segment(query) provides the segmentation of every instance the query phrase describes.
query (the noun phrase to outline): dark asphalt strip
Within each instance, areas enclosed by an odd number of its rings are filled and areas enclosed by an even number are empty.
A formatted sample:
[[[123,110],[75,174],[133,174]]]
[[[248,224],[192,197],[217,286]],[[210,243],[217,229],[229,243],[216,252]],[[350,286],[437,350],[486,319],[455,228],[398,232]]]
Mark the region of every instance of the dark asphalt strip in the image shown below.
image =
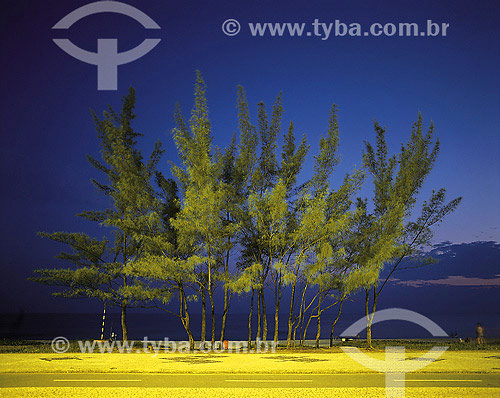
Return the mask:
[[[376,373],[356,374],[159,374],[137,373],[52,373],[40,374],[2,373],[0,377],[0,388],[13,387],[130,387],[195,388],[284,388],[304,388],[385,387],[385,375]],[[407,387],[493,387],[500,388],[500,374],[468,374],[446,373],[421,373],[406,375],[405,379]]]

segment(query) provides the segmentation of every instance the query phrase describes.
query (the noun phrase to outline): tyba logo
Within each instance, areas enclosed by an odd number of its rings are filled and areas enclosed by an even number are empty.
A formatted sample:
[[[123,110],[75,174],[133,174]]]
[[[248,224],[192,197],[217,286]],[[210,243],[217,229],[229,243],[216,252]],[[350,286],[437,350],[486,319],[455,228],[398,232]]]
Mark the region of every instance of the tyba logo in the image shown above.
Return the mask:
[[[386,397],[405,397],[405,373],[416,371],[428,365],[436,360],[447,350],[448,346],[435,346],[429,351],[420,357],[412,360],[405,360],[405,347],[391,347],[387,346],[385,350],[385,360],[377,359],[363,353],[357,347],[340,347],[349,357],[364,366],[377,372],[385,373],[385,385]],[[429,318],[415,312],[408,310],[396,308],[392,308],[375,312],[371,314],[373,324],[383,321],[396,320],[401,320],[410,322],[419,325],[429,331],[433,337],[447,337],[446,332]],[[356,336],[366,328],[366,319],[364,316],[346,329],[340,336],[344,337]]]
[[[97,53],[90,52],[78,47],[68,39],[53,39],[56,45],[73,57],[83,62],[97,66],[98,82],[98,90],[117,90],[117,73],[118,65],[126,64],[136,60],[148,53],[162,40],[160,39],[145,39],[141,44],[134,48],[124,52],[118,53],[118,39],[97,39]],[[74,23],[87,16],[100,13],[115,13],[122,14],[134,19],[147,29],[161,29],[151,18],[141,11],[134,7],[117,1],[98,1],[81,7],[71,12],[54,25],[52,29],[69,29]]]

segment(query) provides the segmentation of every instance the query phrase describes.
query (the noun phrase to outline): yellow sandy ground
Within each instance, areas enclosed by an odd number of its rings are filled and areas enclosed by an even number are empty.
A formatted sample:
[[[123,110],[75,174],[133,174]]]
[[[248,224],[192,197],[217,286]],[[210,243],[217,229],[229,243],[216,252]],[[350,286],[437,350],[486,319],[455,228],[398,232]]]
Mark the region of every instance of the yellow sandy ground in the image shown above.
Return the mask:
[[[95,372],[184,373],[354,373],[371,372],[342,353],[317,353],[219,354],[181,354],[164,353],[157,356],[143,353],[123,354],[68,354],[0,354],[0,372],[6,373]],[[122,388],[58,387],[56,388],[0,388],[0,395],[7,397],[78,397],[86,398],[101,397],[172,397],[176,398],[209,397],[237,398],[242,397],[284,397],[322,397],[385,397],[384,388],[214,388],[210,389],[164,388],[140,388],[132,387]],[[445,353],[440,359],[424,368],[419,372],[494,373],[500,373],[500,353],[496,351],[451,351]],[[432,387],[428,388],[406,387],[406,397],[442,397],[446,398],[465,397],[500,397],[500,389],[488,388],[448,388]],[[385,352],[369,353],[376,358],[384,359]],[[407,358],[417,358],[424,353],[407,353]]]
[[[193,354],[167,353],[156,355],[141,353],[121,354],[117,353],[107,354],[54,354],[0,354],[0,372],[28,373],[75,372],[109,372],[126,373],[130,372],[165,373],[305,373],[349,373],[372,372],[342,353],[276,353],[260,354]],[[500,351],[450,351],[445,353],[437,360],[418,372],[490,373],[500,373]],[[385,356],[384,352],[369,353],[369,355],[383,360]],[[407,353],[406,358],[416,358],[424,353]]]
[[[188,398],[209,397],[232,398],[258,397],[267,398],[287,398],[291,397],[310,398],[326,398],[330,397],[351,398],[355,397],[378,398],[385,398],[385,390],[381,388],[272,388],[265,389],[253,388],[188,389],[182,388],[175,389],[155,388],[137,388],[133,387],[123,388],[83,388],[61,387],[59,388],[13,388],[1,389],[2,396],[9,397],[34,397],[47,398],[55,397],[94,398],[108,397],[112,398],[131,397],[135,398],[158,397]],[[488,388],[416,388],[406,387],[406,397],[415,398],[429,397],[444,398],[473,397],[495,398],[500,396],[498,389]]]

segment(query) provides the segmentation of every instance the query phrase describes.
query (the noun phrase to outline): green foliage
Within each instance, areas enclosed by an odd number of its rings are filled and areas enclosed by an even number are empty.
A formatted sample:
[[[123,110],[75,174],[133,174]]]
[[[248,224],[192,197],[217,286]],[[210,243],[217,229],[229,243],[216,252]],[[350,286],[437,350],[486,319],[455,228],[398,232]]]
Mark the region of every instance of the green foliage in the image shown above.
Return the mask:
[[[339,146],[339,129],[337,117],[337,106],[333,104],[330,111],[329,127],[326,137],[321,136],[319,145],[320,149],[319,156],[315,156],[314,175],[311,184],[314,189],[319,191],[326,188],[329,179],[335,167],[340,161],[337,151]]]
[[[73,267],[65,269],[43,269],[35,271],[36,276],[31,279],[37,282],[63,288],[53,294],[70,298],[97,298],[109,304],[121,307],[141,305],[143,297],[135,297],[133,293],[144,285],[126,272],[127,264],[141,256],[144,244],[137,237],[141,235],[141,229],[149,218],[155,205],[155,195],[151,184],[162,150],[158,141],[148,160],[144,163],[141,151],[137,149],[137,138],[142,135],[132,129],[132,122],[135,118],[135,92],[131,88],[123,99],[120,115],[110,108],[105,112],[102,119],[93,114],[98,137],[100,141],[102,162],[88,155],[89,164],[105,175],[105,183],[91,179],[96,188],[110,199],[110,207],[104,210],[83,212],[79,216],[108,228],[111,239],[98,240],[81,233],[56,232],[51,234],[41,232],[41,236],[66,245],[70,250],[59,254],[57,258],[70,262]]]
[[[454,211],[462,199],[457,197],[447,204],[445,200],[445,189],[441,188],[438,192],[433,191],[430,199],[423,204],[421,214],[412,222],[413,210],[424,181],[431,171],[439,153],[439,140],[433,138],[434,127],[432,123],[424,135],[422,123],[422,116],[419,112],[417,120],[413,125],[410,137],[407,143],[402,145],[398,155],[394,155],[389,158],[385,136],[385,129],[375,122],[377,148],[376,152],[370,143],[365,143],[366,151],[364,155],[365,164],[373,178],[374,186],[373,205],[374,234],[384,237],[385,242],[379,238],[375,251],[374,263],[378,260],[379,265],[375,268],[380,272],[385,264],[392,264],[391,275],[406,257],[420,253],[419,248],[429,244],[433,236],[431,227],[443,220],[445,216]]]

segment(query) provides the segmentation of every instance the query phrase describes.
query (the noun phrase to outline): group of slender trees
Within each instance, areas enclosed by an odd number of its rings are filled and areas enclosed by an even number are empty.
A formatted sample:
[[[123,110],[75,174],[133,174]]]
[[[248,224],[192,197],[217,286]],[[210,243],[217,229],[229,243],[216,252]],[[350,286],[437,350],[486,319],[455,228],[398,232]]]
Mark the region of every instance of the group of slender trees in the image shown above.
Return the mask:
[[[345,300],[358,291],[366,291],[367,344],[371,347],[371,322],[380,294],[391,276],[411,258],[422,262],[421,250],[432,239],[432,228],[457,208],[461,198],[446,201],[444,188],[434,191],[418,212],[415,207],[423,183],[433,167],[439,151],[439,141],[434,138],[432,125],[424,132],[421,114],[413,125],[408,141],[392,156],[388,154],[384,128],[375,122],[375,145],[365,142],[362,167],[335,181],[332,174],[339,162],[339,130],[336,105],[331,108],[326,133],[320,139],[312,170],[302,170],[310,148],[305,135],[297,142],[292,122],[282,131],[283,107],[280,93],[269,113],[263,103],[258,103],[256,123],[252,122],[244,89],[238,86],[237,101],[239,131],[224,149],[214,146],[206,96],[206,87],[201,75],[197,72],[191,117],[187,121],[177,107],[173,136],[178,152],[178,164],[171,163],[171,179],[159,170],[163,150],[159,141],[147,159],[138,148],[139,134],[133,129],[135,93],[132,88],[123,99],[120,114],[109,108],[101,117],[93,114],[101,149],[101,160],[88,156],[89,162],[106,178],[91,181],[110,200],[108,209],[82,212],[79,216],[107,228],[106,239],[97,239],[82,233],[41,233],[43,237],[68,245],[69,249],[57,257],[73,264],[70,268],[37,269],[32,279],[40,283],[61,287],[53,294],[70,298],[97,298],[107,305],[121,308],[123,340],[129,339],[125,313],[130,307],[157,308],[178,318],[186,331],[192,349],[195,345],[190,316],[194,308],[201,306],[201,341],[224,340],[227,319],[233,295],[246,295],[249,301],[248,341],[269,339],[268,313],[270,305],[265,298],[274,297],[271,307],[274,314],[273,340],[278,341],[280,313],[288,312],[287,347],[303,344],[311,321],[316,327],[316,346],[321,335],[321,319],[324,311],[336,311],[335,321],[329,327],[331,340]],[[360,187],[368,181],[373,183],[373,194],[368,198],[359,198]],[[216,308],[216,290],[224,296],[222,308]],[[223,314],[217,330],[216,314]],[[252,320],[256,316],[257,330],[252,330]]]

